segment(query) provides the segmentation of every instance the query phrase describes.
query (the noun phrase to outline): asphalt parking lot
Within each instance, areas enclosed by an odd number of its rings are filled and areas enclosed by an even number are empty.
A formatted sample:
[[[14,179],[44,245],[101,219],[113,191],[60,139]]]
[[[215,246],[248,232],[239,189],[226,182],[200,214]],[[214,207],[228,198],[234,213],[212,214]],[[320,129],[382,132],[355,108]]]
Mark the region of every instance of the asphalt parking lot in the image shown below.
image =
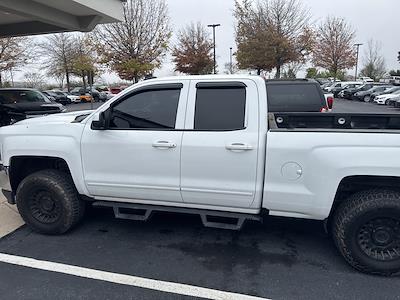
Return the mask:
[[[389,278],[365,275],[350,268],[337,252],[329,236],[325,233],[321,222],[278,218],[266,218],[262,224],[250,222],[240,232],[206,228],[202,226],[199,217],[176,214],[157,214],[147,223],[115,219],[110,209],[90,208],[83,222],[74,231],[62,236],[45,236],[37,234],[24,226],[0,240],[0,299],[197,299],[201,298],[220,299],[243,299],[247,295],[268,299],[400,299],[400,276]],[[343,100],[336,100],[334,112],[391,113],[400,113],[400,110],[368,103],[361,103]],[[69,111],[90,109],[90,103],[68,105]]]
[[[325,233],[320,222],[274,218],[266,219],[264,224],[250,223],[240,232],[204,228],[197,217],[172,214],[157,214],[147,223],[114,219],[111,211],[103,209],[92,209],[82,224],[75,230],[64,236],[44,236],[33,233],[27,227],[23,227],[0,241],[0,252],[14,255],[115,273],[184,284],[272,299],[400,299],[400,278],[385,278],[363,275],[351,269],[337,253],[330,239]],[[121,285],[57,273],[0,263],[0,291],[3,299],[187,299],[181,295],[127,285]],[[226,299],[243,299],[239,297]]]

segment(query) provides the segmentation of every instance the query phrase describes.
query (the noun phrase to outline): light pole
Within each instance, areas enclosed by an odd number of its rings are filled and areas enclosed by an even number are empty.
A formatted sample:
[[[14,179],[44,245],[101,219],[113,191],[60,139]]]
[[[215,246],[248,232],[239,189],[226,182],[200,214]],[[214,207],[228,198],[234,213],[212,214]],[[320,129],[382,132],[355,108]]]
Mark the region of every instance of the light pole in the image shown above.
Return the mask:
[[[233,53],[232,54],[233,49],[234,48],[230,47],[230,74],[234,73],[233,72],[233,61],[232,57]]]
[[[215,32],[215,28],[221,26],[221,24],[211,24],[206,26],[213,28],[213,47],[214,53],[213,51],[214,67],[214,74],[216,74],[216,43]]]
[[[355,76],[355,81],[357,81],[358,66],[359,54],[359,50],[360,46],[364,45],[360,43],[356,43],[358,44],[353,45],[357,47],[356,61]]]

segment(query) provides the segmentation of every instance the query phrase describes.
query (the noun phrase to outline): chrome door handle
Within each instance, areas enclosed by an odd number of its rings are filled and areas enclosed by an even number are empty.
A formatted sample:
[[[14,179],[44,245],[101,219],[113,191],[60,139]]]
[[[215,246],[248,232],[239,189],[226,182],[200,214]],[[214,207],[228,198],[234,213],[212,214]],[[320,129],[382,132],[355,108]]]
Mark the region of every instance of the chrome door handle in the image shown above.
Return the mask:
[[[155,148],[165,149],[176,148],[177,145],[175,143],[167,141],[157,141],[155,142],[151,145]]]
[[[233,143],[226,146],[227,151],[228,150],[235,151],[246,151],[253,150],[253,147],[251,145],[243,143]]]

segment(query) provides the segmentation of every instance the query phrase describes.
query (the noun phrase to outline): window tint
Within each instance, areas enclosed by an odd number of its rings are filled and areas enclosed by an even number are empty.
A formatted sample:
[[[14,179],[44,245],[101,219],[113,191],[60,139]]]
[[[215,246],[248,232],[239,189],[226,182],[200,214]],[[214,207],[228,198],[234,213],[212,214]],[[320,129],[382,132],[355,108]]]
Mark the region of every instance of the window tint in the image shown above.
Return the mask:
[[[325,100],[318,89],[320,88],[313,84],[288,84],[267,84],[268,106],[269,112],[318,112],[325,106]]]
[[[0,103],[5,104],[29,103],[36,102],[42,103],[44,102],[51,103],[50,99],[49,101],[44,95],[37,91],[26,90],[22,91],[2,90],[4,91],[0,91]]]
[[[175,128],[175,124],[178,105],[180,93],[180,89],[166,89],[164,90],[160,90],[146,91],[130,96],[112,108],[112,112],[110,126],[111,128],[130,129],[171,129]]]
[[[245,126],[246,90],[244,87],[213,87],[211,88],[198,88],[197,90],[195,110],[194,129],[199,130],[232,130],[243,129]]]

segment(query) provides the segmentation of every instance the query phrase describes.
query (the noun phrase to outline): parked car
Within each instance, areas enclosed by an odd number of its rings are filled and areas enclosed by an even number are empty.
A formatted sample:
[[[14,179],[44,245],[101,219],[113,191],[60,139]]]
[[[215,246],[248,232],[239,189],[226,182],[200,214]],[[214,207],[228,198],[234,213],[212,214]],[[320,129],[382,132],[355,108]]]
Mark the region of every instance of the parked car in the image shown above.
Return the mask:
[[[345,85],[341,85],[340,87],[336,87],[331,90],[331,93],[333,93],[335,98],[341,98],[343,94],[340,94],[340,93],[345,89],[352,88],[356,88],[364,84],[362,83],[359,82],[355,83],[349,83]],[[339,96],[339,93],[340,95],[341,95],[341,96]]]
[[[374,101],[376,97],[384,94],[390,94],[399,90],[400,90],[400,86],[393,86],[393,87],[387,90],[380,92],[375,92],[371,94],[371,101]]]
[[[357,87],[344,89],[343,92],[343,98],[350,100],[355,100],[353,97],[355,93],[359,92],[366,91],[374,87],[375,85],[371,83],[367,83]]]
[[[51,96],[55,99],[55,102],[60,103],[64,105],[72,103],[71,102],[71,100],[62,92],[61,91],[47,90],[48,91],[43,91],[47,94]]]
[[[391,86],[375,86],[370,89],[369,90],[356,92],[353,96],[353,99],[356,100],[360,101],[369,102],[371,101],[371,96],[373,93],[382,92],[383,92],[393,87]]]
[[[63,96],[68,98],[67,103],[68,104],[75,103],[79,103],[80,101],[80,97],[75,95],[73,95],[65,91],[57,90],[51,90],[54,92],[59,95],[63,95]]]
[[[90,102],[94,101],[93,96],[88,93],[84,94],[82,94],[79,96],[82,103],[83,102]]]
[[[67,96],[71,101],[73,103],[80,103],[81,101],[80,96],[69,94],[67,94]]]
[[[328,92],[332,92],[334,90],[332,89],[339,88],[343,88],[347,85],[352,84],[363,84],[361,83],[356,81],[352,82],[350,81],[346,81],[348,82],[336,82],[334,83],[330,86],[324,88],[324,91]]]
[[[115,96],[115,94],[113,94],[109,91],[105,91],[105,92],[107,99],[108,100],[109,100]]]
[[[369,77],[360,77],[357,79],[365,83],[372,83],[375,81]]]
[[[115,95],[120,93],[122,90],[120,87],[112,87],[111,89],[110,87],[110,92]]]
[[[24,119],[29,118],[58,113],[65,112],[66,110],[64,106],[58,103],[53,102],[45,95],[37,90],[32,89],[12,88],[3,89],[3,87],[0,91],[0,125],[4,126],[12,124]]]
[[[91,102],[93,97],[93,101],[98,102],[102,101],[103,102],[107,101],[107,94],[104,92],[100,92],[94,88],[90,89],[90,87],[87,87],[86,90],[82,87],[75,87],[71,92],[71,94],[79,96],[81,101],[90,102]]]
[[[197,214],[205,226],[239,230],[247,219],[261,221],[264,217],[271,216],[323,220],[341,255],[355,269],[369,274],[389,276],[400,272],[400,161],[392,158],[397,157],[400,141],[392,132],[400,131],[400,116],[292,112],[272,113],[267,102],[267,95],[277,95],[267,89],[282,90],[283,84],[267,83],[260,77],[241,75],[237,76],[199,76],[162,78],[137,84],[93,112],[76,112],[23,121],[0,129],[1,160],[0,173],[3,193],[9,203],[16,204],[25,223],[35,231],[44,234],[63,234],[78,224],[83,218],[86,204],[113,208],[114,214],[120,218],[147,220],[153,212],[162,211]],[[303,84],[305,95],[318,94],[312,86]],[[295,82],[289,89],[298,89]]]
[[[327,81],[327,82],[321,85],[321,89],[324,90],[324,89],[329,87],[333,85],[333,83],[329,81]]]
[[[72,95],[79,96],[81,95],[81,90],[84,88],[80,87],[76,87],[74,88],[70,91],[71,96]]]
[[[326,84],[328,83],[332,84],[330,83],[333,83],[326,78],[315,78],[316,81],[319,82],[319,83],[321,86]]]
[[[49,93],[45,91],[40,92],[48,98],[46,99],[48,99],[52,102],[56,102],[56,100],[55,96],[50,93]]]
[[[389,100],[393,98],[396,98],[399,94],[400,96],[400,89],[389,94],[385,94],[375,97],[374,102],[381,105],[388,105]]]
[[[390,105],[392,105],[397,108],[400,108],[400,95],[398,95],[398,96],[389,100],[389,106]],[[391,102],[393,101],[393,104],[390,103]]]
[[[271,80],[266,80],[269,111],[272,112],[319,112],[326,111],[332,108],[333,104],[333,99],[327,99],[321,89],[319,83],[313,80],[301,79],[296,79],[292,80],[288,79],[273,79]]]

